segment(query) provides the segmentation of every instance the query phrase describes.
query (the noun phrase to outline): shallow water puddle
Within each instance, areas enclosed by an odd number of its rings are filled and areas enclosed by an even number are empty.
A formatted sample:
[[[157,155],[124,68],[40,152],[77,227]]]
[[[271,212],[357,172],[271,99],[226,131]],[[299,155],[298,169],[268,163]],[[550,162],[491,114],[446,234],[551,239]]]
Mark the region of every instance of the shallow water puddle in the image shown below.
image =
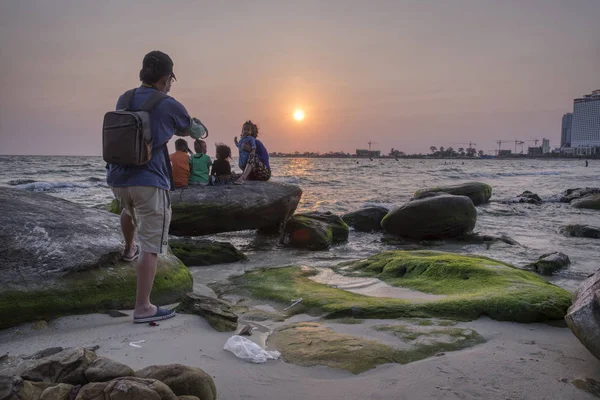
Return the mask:
[[[350,277],[339,274],[330,269],[320,269],[320,273],[309,278],[316,282],[354,293],[375,297],[394,298],[415,301],[433,301],[447,297],[443,295],[434,295],[406,288],[392,286],[376,278],[356,277]]]

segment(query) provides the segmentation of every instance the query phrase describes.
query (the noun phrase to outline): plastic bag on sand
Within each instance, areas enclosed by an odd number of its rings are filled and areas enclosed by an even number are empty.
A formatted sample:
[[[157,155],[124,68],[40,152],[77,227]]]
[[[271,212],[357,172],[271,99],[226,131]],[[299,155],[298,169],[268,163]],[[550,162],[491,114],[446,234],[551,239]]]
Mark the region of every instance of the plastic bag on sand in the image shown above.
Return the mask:
[[[277,351],[267,351],[263,349],[257,344],[246,338],[238,335],[234,335],[228,339],[224,346],[224,350],[230,351],[239,358],[255,363],[264,363],[270,359],[278,359],[281,354]]]

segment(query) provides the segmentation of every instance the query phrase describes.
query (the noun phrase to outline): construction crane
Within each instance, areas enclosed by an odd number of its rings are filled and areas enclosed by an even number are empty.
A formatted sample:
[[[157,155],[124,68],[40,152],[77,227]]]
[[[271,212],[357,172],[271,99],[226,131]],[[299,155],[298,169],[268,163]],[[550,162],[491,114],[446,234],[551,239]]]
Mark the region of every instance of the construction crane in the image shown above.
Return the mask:
[[[371,152],[371,148],[372,144],[379,144],[376,142],[369,141],[368,143],[369,147],[369,152]]]
[[[469,141],[471,142],[465,143],[453,143],[456,145],[466,145],[470,146],[468,148],[470,149],[477,145],[476,143]]]
[[[522,145],[525,143],[524,141],[520,141],[515,139],[514,141],[515,145],[515,154],[517,154],[517,145],[521,145],[521,154],[523,151]]]
[[[496,143],[498,144],[498,148],[497,153],[498,154],[500,153],[501,147],[503,141],[502,140],[498,140]]]

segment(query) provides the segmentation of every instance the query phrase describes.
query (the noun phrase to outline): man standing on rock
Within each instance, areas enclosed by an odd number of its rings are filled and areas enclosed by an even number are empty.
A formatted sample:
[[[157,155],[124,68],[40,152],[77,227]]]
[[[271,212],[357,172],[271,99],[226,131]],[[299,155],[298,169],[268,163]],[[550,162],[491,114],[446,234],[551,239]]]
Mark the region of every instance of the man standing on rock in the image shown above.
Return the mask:
[[[121,214],[121,227],[125,241],[123,260],[131,262],[139,258],[137,265],[137,284],[134,323],[142,323],[156,321],[173,317],[175,312],[151,304],[150,296],[156,272],[158,255],[166,252],[168,243],[168,234],[171,217],[171,204],[169,191],[173,189],[171,168],[167,147],[168,141],[175,135],[197,138],[204,137],[207,133],[206,128],[198,119],[190,117],[184,106],[172,97],[157,95],[157,91],[165,94],[169,92],[172,84],[176,79],[173,70],[174,63],[168,55],[159,51],[153,51],[144,56],[142,69],[139,74],[142,85],[134,90],[121,95],[117,103],[117,110],[138,111],[150,97],[159,99],[149,112],[150,128],[152,139],[152,154],[150,160],[142,165],[122,165],[110,164],[107,174],[107,181],[123,210]],[[139,246],[135,242],[135,233],[137,227]]]

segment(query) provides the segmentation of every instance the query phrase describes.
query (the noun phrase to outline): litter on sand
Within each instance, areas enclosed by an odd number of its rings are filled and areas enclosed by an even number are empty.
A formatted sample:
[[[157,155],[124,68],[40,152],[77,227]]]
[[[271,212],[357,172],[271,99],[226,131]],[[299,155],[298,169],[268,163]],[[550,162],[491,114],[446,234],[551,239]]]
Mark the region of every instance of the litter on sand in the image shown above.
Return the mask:
[[[129,343],[129,345],[133,347],[140,348],[143,346],[139,345],[145,342],[145,340],[140,340],[138,341],[134,341]]]
[[[224,347],[224,350],[230,351],[237,357],[250,362],[257,363],[264,363],[271,359],[275,360],[279,358],[281,354],[277,351],[268,351],[263,349],[259,345],[244,337],[238,335],[234,335],[228,339]]]
[[[283,311],[286,311],[291,308],[295,306],[301,302],[304,299],[300,298],[299,299],[293,300],[291,305],[283,309]]]

